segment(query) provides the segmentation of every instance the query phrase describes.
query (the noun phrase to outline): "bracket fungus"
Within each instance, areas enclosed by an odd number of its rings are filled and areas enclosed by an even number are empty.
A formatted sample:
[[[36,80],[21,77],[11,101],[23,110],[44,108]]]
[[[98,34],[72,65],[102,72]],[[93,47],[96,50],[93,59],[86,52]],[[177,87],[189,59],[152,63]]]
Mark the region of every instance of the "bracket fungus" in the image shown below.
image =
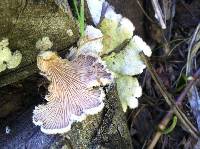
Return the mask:
[[[137,79],[137,78],[131,76],[125,75],[120,75],[120,78],[118,75],[118,78],[116,80],[118,94],[121,101],[123,111],[126,112],[128,106],[133,109],[137,107],[138,107],[138,99],[136,99],[142,95],[142,88],[141,88]]]
[[[145,55],[147,55],[149,58],[151,55],[151,50],[150,48],[139,36],[135,35],[130,41],[126,47],[121,51],[117,53],[114,52],[113,51],[111,55],[104,57],[104,59],[106,62],[108,68],[113,71],[120,74],[127,75],[131,76],[141,74],[146,67],[146,66],[143,61],[142,61],[140,56],[139,53],[143,51]]]
[[[82,121],[87,115],[99,113],[103,109],[104,105],[103,101],[105,94],[101,86],[110,83],[112,79],[112,75],[107,70],[104,65],[100,62],[98,58],[93,56],[87,55],[80,55],[72,61],[68,61],[67,59],[63,59],[53,52],[49,51],[43,51],[38,55],[37,60],[37,64],[42,73],[50,82],[48,89],[49,93],[44,97],[48,102],[45,104],[40,105],[36,107],[33,112],[33,124],[41,126],[41,131],[47,134],[65,133],[70,130],[72,123],[76,121]]]
[[[102,57],[102,59],[106,62],[107,68],[115,74],[115,81],[117,85],[117,90],[121,103],[121,105],[125,113],[128,107],[132,109],[138,107],[138,99],[142,94],[142,89],[135,75],[141,74],[146,67],[140,56],[140,52],[142,52],[150,58],[152,52],[150,47],[144,42],[142,38],[138,36],[133,34],[135,29],[134,25],[129,19],[124,17],[120,14],[117,14],[112,6],[105,0],[87,0],[88,7],[94,23],[99,29],[103,35],[103,41],[102,39],[103,49],[99,53]]]

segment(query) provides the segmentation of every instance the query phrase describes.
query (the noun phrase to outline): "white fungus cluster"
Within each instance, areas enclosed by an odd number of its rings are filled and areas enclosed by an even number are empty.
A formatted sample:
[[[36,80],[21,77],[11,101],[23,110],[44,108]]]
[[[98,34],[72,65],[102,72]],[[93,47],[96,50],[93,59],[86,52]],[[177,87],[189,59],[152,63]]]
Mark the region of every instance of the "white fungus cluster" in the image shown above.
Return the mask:
[[[3,39],[0,43],[0,72],[4,71],[6,68],[11,69],[16,68],[21,62],[22,58],[22,54],[18,51],[16,51],[12,53],[8,46],[9,44],[9,43],[8,39]]]
[[[119,14],[115,13],[114,8],[110,6],[109,5],[105,14],[105,17],[100,24],[100,29],[102,32],[104,36],[103,43],[104,46],[103,53],[106,54],[111,52],[126,40],[127,40],[131,39],[133,35],[133,30],[134,32],[135,28],[131,21],[127,18],[123,17]]]
[[[91,15],[93,19],[95,25],[99,23],[98,21],[102,17],[98,15],[102,14],[102,12],[104,6],[106,5],[106,7],[103,18],[99,25],[104,37],[103,40],[103,54],[109,54],[102,59],[106,62],[107,68],[116,74],[116,81],[118,94],[122,105],[123,110],[126,111],[128,106],[131,108],[136,108],[138,105],[138,99],[136,99],[142,95],[142,89],[138,82],[137,78],[133,76],[136,75],[141,74],[146,67],[142,60],[141,61],[140,52],[144,52],[144,55],[151,56],[151,50],[149,46],[138,36],[133,36],[133,31],[134,33],[135,28],[131,21],[120,14],[117,14],[112,6],[109,5],[106,1],[92,0],[87,0]],[[127,46],[119,52],[114,52],[114,50],[126,40],[130,40]],[[98,3],[95,8],[91,7]],[[97,6],[99,9],[96,9]]]
[[[142,73],[144,68],[146,67],[140,57],[139,53],[143,51],[147,56],[151,56],[151,49],[139,36],[133,36],[134,26],[130,20],[121,16],[122,15],[116,13],[113,8],[104,0],[87,0],[90,11],[95,25],[99,24],[100,29],[90,26],[86,27],[84,36],[79,40],[77,48],[72,48],[72,53],[77,50],[77,56],[71,60],[63,59],[53,52],[49,51],[43,51],[50,49],[53,45],[49,38],[45,37],[39,40],[36,44],[36,48],[43,50],[37,57],[37,63],[38,67],[48,79],[50,83],[48,90],[49,94],[45,96],[47,104],[36,106],[33,112],[33,120],[34,124],[39,125],[44,133],[50,134],[63,133],[69,131],[73,122],[81,121],[88,115],[95,114],[102,110],[104,105],[103,101],[105,97],[105,95],[101,87],[112,82],[112,75],[111,71],[116,74],[116,78],[117,90],[124,113],[127,109],[127,107],[134,108],[138,107],[138,99],[142,94],[142,89],[136,77],[132,76]],[[114,52],[115,48],[121,44],[126,40],[130,40],[127,46],[119,52]],[[104,3],[107,7],[105,14],[105,18],[99,23],[101,16]],[[107,69],[102,62],[100,57],[101,55],[106,63]]]
[[[141,96],[142,94],[142,88],[141,88],[137,79],[138,78],[134,78],[124,75],[122,75],[116,79],[117,89],[117,90],[120,94],[119,93],[119,97],[121,100],[122,108],[124,112],[126,111],[128,106],[133,109],[134,108],[138,107],[138,102],[137,98]],[[126,92],[125,90],[126,88]]]
[[[103,35],[100,30],[90,25],[88,25],[85,30],[84,35],[81,39],[80,37],[79,43],[78,41],[79,52],[85,54],[99,55],[102,52],[103,48],[102,39],[103,41]]]
[[[149,46],[138,36],[134,36],[130,41],[128,45],[126,46],[124,50],[123,50],[118,53],[114,53],[114,51],[109,57],[108,55],[105,59],[107,63],[108,67],[108,68],[117,73],[125,75],[129,75],[131,76],[141,74],[146,67],[142,60],[141,59],[139,53],[143,51],[145,55],[150,56],[151,56],[151,50]]]
[[[87,0],[88,7],[90,11],[91,16],[95,25],[96,25],[100,22],[101,14],[104,2],[106,1],[104,0]]]

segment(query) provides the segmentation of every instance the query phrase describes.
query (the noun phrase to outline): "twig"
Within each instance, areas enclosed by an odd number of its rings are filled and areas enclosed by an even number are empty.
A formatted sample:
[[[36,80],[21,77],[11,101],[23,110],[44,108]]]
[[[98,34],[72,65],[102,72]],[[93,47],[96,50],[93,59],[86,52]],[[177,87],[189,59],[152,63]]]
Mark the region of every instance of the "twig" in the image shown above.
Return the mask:
[[[160,130],[164,130],[169,122],[173,115],[173,110],[170,110],[167,114],[162,120],[158,126],[159,129],[158,130],[154,135],[152,140],[147,148],[150,149],[154,149],[155,146],[160,138],[162,134],[162,131]]]
[[[189,46],[188,49],[187,63],[186,66],[186,76],[190,75],[191,71],[192,67],[191,69],[192,59],[194,55],[192,55],[193,50],[192,52],[193,48],[192,48],[194,44],[198,33],[200,29],[200,23],[199,23],[195,30],[195,31],[193,35]]]
[[[158,126],[159,130],[158,130],[153,137],[153,138],[149,146],[148,145],[148,149],[153,149],[157,143],[159,139],[162,134],[162,132],[160,130],[164,130],[171,119],[173,115],[173,110],[170,110],[167,114],[162,120]],[[189,82],[184,90],[178,98],[176,102],[176,105],[182,105],[180,104],[184,101],[183,100],[186,96],[191,87],[195,84],[197,79],[199,79],[200,75],[200,67],[199,69],[194,75],[192,78],[194,79]]]
[[[139,1],[140,0],[136,0],[137,3],[143,13],[146,17],[151,23],[155,23],[156,22],[152,20],[154,19],[150,19],[152,18],[146,13],[141,4]]]
[[[168,42],[170,40],[171,36],[172,29],[173,23],[173,19],[175,15],[176,9],[176,0],[172,0],[172,6],[171,11],[170,22],[169,29],[170,33],[168,35]]]
[[[155,12],[156,18],[159,22],[161,26],[162,29],[166,29],[166,25],[163,19],[163,15],[162,11],[158,2],[158,0],[151,0],[152,4],[153,7]]]
[[[177,104],[174,100],[172,96],[170,95],[165,87],[159,78],[151,64],[146,56],[145,56],[142,52],[141,57],[146,65],[148,70],[150,73],[152,77],[160,91],[168,105],[169,105],[171,109],[169,113],[175,113],[178,118],[181,122],[188,130],[193,137],[198,138],[198,131],[193,125],[187,118],[183,112],[180,109]],[[168,120],[167,122],[165,118],[165,122],[164,124],[169,122]],[[157,137],[159,140],[159,136],[154,136]],[[171,114],[169,114],[169,117],[171,117]]]
[[[164,52],[165,52],[164,55],[168,55],[168,54],[170,51],[170,46],[165,36],[164,30],[161,30],[162,35],[163,39],[164,44],[163,42]]]

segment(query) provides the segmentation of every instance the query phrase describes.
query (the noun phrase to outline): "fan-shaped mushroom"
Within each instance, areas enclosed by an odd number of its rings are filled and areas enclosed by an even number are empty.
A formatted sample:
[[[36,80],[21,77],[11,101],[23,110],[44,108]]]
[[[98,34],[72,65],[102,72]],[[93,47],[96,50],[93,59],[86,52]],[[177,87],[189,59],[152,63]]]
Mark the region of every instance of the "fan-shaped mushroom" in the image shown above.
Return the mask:
[[[64,59],[60,58],[56,53],[50,51],[46,51],[39,54],[37,59],[37,63],[38,67],[47,78],[50,82],[50,84],[48,88],[49,94],[44,97],[48,102],[45,104],[37,106],[33,112],[33,120],[34,124],[41,126],[41,131],[45,133],[50,134],[62,133],[66,132],[71,129],[71,124],[75,121],[81,121],[89,114],[95,114],[102,110],[104,105],[103,101],[105,94],[100,85],[104,85],[109,83],[112,78],[111,74],[106,69],[103,64],[101,64],[98,58],[88,55],[79,55],[75,60],[71,61]],[[94,88],[94,86],[98,86]]]

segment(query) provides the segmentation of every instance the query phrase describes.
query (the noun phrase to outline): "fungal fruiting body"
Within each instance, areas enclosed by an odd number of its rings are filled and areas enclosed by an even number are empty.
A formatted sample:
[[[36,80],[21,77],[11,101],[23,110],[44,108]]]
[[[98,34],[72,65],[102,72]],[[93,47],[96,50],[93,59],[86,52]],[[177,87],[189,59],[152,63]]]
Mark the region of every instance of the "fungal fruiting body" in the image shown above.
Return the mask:
[[[102,39],[103,41],[103,35],[100,30],[90,25],[87,25],[85,30],[84,32],[84,36],[82,36],[79,40],[78,45],[79,49],[78,47],[80,53],[84,54],[85,53],[94,55],[98,55],[102,52],[103,48]]]
[[[105,1],[106,0],[87,0],[87,2],[90,12],[91,15],[94,23],[95,25],[99,25],[98,24],[100,21],[101,15],[103,4]]]
[[[52,48],[53,44],[50,40],[49,37],[46,36],[40,39],[36,42],[36,48],[42,51],[45,51]]]
[[[48,134],[64,133],[70,130],[71,124],[75,121],[82,121],[87,115],[91,114],[95,114],[102,110],[104,105],[103,100],[105,96],[104,92],[100,86],[110,83],[112,78],[111,73],[107,72],[107,71],[103,64],[101,64],[98,58],[88,55],[80,55],[72,61],[65,59],[60,58],[56,53],[50,51],[46,51],[39,54],[37,60],[37,64],[43,75],[47,77],[50,82],[48,89],[49,93],[44,97],[48,102],[45,104],[37,106],[33,112],[33,120],[34,124],[41,126],[41,131]]]
[[[115,79],[117,86],[118,95],[124,112],[126,111],[128,107],[132,109],[138,107],[138,99],[142,94],[142,89],[138,82],[137,78],[132,76],[141,74],[146,67],[140,56],[140,52],[143,52],[146,56],[150,57],[152,53],[151,49],[145,42],[142,38],[138,36],[133,34],[135,29],[134,25],[129,19],[124,17],[120,14],[117,14],[112,6],[105,0],[86,0],[88,5],[89,10],[94,24],[98,27],[102,34],[103,40],[99,40],[104,47],[100,50],[96,50],[98,54],[102,56],[104,61],[106,62],[107,68],[115,74]],[[88,35],[99,32],[89,29],[88,30],[89,32],[93,32]],[[87,48],[88,46],[83,51],[93,50],[93,48]]]
[[[13,54],[8,46],[9,44],[9,43],[8,39],[3,39],[0,43],[0,72],[5,70],[6,68],[11,69],[15,68],[20,64],[22,59],[22,55],[19,51],[15,51]]]
[[[136,77],[129,76],[127,75],[120,75],[116,80],[118,94],[120,99],[123,111],[126,112],[128,106],[132,109],[138,107],[138,96],[139,98],[142,94],[142,89]]]
[[[143,61],[142,61],[139,53],[143,51],[145,55],[147,55],[149,58],[151,55],[151,50],[149,46],[138,36],[135,35],[130,41],[128,45],[121,51],[117,53],[114,52],[108,56],[104,57],[104,59],[106,62],[108,68],[113,71],[120,74],[127,75],[131,76],[141,74],[146,67],[146,66]]]

